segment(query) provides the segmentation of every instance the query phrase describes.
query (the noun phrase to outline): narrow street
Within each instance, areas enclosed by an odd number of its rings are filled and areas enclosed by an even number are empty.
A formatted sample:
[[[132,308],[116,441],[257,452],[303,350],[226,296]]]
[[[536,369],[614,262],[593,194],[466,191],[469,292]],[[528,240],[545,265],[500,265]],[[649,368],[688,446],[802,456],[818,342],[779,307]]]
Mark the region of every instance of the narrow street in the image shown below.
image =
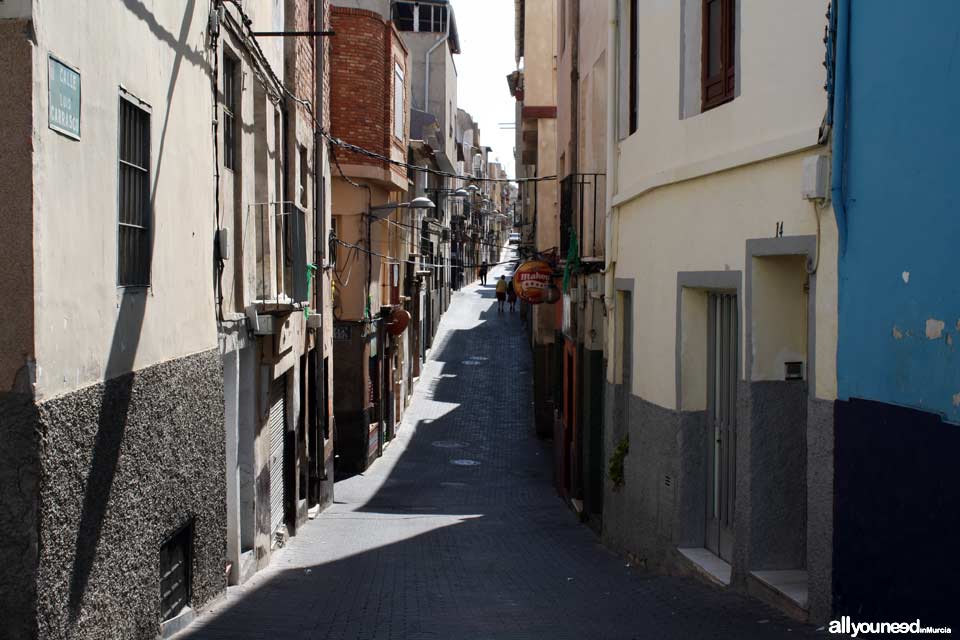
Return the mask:
[[[551,483],[550,446],[534,437],[531,421],[530,358],[518,313],[497,314],[493,284],[502,271],[493,269],[487,287],[468,286],[455,296],[398,437],[368,472],[336,483],[336,503],[312,522],[253,579],[214,602],[178,640],[244,638],[612,638],[746,638],[801,637],[811,632],[752,599],[714,589],[689,579],[649,575],[627,567],[624,561],[602,547],[590,529],[581,525],[557,497]]]

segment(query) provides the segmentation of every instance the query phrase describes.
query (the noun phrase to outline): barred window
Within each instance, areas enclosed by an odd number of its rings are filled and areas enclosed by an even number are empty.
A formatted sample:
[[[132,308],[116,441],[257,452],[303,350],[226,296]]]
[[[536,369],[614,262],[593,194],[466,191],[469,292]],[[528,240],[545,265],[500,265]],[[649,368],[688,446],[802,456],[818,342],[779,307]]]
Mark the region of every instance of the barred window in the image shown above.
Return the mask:
[[[119,183],[118,193],[119,215],[118,244],[118,285],[122,287],[149,286],[150,280],[151,249],[150,244],[152,217],[150,199],[150,113],[122,96],[119,101]]]
[[[237,63],[225,54],[223,68],[223,82],[224,90],[223,100],[224,152],[224,167],[231,170],[236,170],[237,154],[236,108],[237,104]]]

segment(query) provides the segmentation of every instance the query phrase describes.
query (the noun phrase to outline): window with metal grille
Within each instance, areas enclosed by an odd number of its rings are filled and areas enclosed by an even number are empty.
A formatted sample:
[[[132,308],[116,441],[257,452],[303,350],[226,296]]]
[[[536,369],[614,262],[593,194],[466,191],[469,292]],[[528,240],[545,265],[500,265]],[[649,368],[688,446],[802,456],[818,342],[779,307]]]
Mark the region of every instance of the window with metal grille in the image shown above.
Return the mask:
[[[160,598],[161,620],[166,621],[176,616],[185,607],[189,605],[191,596],[193,540],[193,522],[191,521],[182,527],[160,547]]]
[[[236,171],[237,157],[237,138],[236,127],[237,95],[237,62],[225,54],[223,62],[223,129],[224,152],[223,159],[225,168]]]
[[[119,175],[118,284],[122,287],[148,286],[150,282],[152,214],[150,200],[150,114],[122,95],[119,101]]]

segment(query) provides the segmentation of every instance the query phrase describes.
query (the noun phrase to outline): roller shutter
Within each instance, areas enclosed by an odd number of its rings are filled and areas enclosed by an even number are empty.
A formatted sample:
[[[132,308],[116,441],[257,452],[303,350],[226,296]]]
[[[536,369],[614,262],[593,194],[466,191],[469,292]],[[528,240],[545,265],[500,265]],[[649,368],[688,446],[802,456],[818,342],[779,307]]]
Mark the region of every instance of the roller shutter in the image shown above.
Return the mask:
[[[284,482],[285,478],[284,459],[284,440],[286,419],[286,381],[284,375],[272,382],[270,393],[270,404],[269,427],[271,441],[270,452],[270,506],[271,534],[284,522]]]

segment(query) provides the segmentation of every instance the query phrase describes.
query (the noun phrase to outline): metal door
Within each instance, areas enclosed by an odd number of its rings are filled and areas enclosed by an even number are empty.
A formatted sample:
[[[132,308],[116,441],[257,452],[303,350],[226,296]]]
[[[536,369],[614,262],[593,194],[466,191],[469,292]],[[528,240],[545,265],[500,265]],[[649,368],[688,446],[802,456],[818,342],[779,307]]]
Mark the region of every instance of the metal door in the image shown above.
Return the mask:
[[[284,521],[285,466],[284,453],[284,444],[286,425],[286,377],[284,374],[272,382],[269,401],[270,409],[269,419],[270,443],[270,509],[271,535]]]
[[[737,396],[739,341],[737,296],[732,294],[710,293],[709,299],[708,344],[708,466],[706,547],[724,560],[730,561],[732,557],[734,512],[735,508]]]

